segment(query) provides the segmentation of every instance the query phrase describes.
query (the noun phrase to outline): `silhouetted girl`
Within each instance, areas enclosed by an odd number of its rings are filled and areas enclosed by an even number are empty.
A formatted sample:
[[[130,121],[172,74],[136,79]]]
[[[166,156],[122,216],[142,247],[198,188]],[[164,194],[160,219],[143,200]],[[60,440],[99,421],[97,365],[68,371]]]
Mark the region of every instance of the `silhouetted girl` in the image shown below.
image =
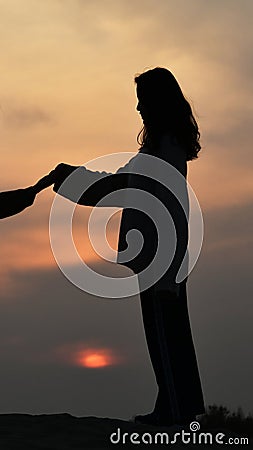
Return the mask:
[[[137,108],[143,120],[143,128],[137,139],[141,146],[136,156],[114,174],[110,173],[104,179],[101,172],[87,170],[84,166],[81,179],[93,182],[92,186],[83,194],[78,203],[93,206],[107,194],[115,190],[131,188],[145,190],[155,196],[163,202],[173,218],[177,235],[177,245],[174,258],[165,274],[149,288],[141,291],[140,296],[143,320],[147,343],[158,387],[158,393],[153,412],[148,414],[135,416],[135,421],[139,423],[161,425],[184,424],[196,419],[196,415],[205,413],[202,391],[190,325],[187,304],[187,276],[182,283],[176,284],[176,276],[187,251],[188,233],[188,223],[180,205],[172,194],[155,180],[155,173],[152,180],[142,176],[125,173],[125,167],[130,171],[139,160],[141,154],[153,155],[171,164],[183,175],[182,179],[187,180],[187,161],[197,158],[200,148],[198,127],[189,104],[185,98],[175,78],[170,71],[164,68],[154,68],[136,77],[138,103]],[[155,255],[158,241],[157,231],[150,217],[140,210],[127,207],[123,209],[121,222],[118,249],[118,262],[129,267],[137,274],[151,262]],[[140,231],[144,239],[143,247],[138,255],[126,262],[121,261],[120,252],[127,249],[128,245],[126,238],[128,232],[134,228]],[[76,202],[74,187],[71,192],[65,187],[60,188],[61,184],[77,167],[61,164],[56,169],[56,183],[53,190]],[[104,206],[113,206],[114,204],[105,203]],[[170,240],[170,235],[168,230],[168,240]],[[120,202],[114,206],[120,206]]]

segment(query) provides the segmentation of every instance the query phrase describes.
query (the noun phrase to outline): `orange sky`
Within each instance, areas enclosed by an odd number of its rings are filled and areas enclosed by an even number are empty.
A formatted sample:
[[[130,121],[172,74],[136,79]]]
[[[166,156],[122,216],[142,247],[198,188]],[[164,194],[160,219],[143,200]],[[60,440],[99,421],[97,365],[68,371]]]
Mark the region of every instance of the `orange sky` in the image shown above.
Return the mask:
[[[243,113],[250,112],[252,106],[248,101],[247,86],[240,85],[240,71],[230,72],[230,67],[222,59],[222,52],[227,52],[227,39],[231,39],[242,48],[243,42],[226,26],[227,37],[224,36],[224,21],[216,20],[214,30],[207,19],[205,30],[196,24],[196,30],[178,27],[182,18],[178,16],[178,10],[173,4],[170,11],[175,17],[168,28],[162,15],[170,12],[165,2],[160,2],[160,8],[151,16],[139,6],[134,10],[125,2],[68,2],[27,0],[21,4],[18,0],[1,2],[2,32],[4,37],[0,43],[2,59],[1,86],[1,154],[2,170],[0,184],[2,190],[29,185],[53,168],[58,162],[65,161],[77,165],[108,153],[128,151],[137,151],[136,136],[141,124],[135,110],[136,100],[133,78],[136,73],[156,65],[169,67],[178,79],[183,90],[194,106],[202,134],[203,149],[198,161],[189,162],[189,181],[195,190],[203,209],[222,208],[238,204],[252,198],[253,185],[250,166],[247,160],[247,140],[230,136],[230,130],[243,125],[243,117],[239,116],[240,107],[244,108]],[[48,192],[40,195],[33,210],[23,213],[24,217],[12,219],[18,226],[13,225],[11,251],[9,241],[8,248],[15,265],[22,263],[27,268],[30,259],[29,248],[33,249],[36,241],[39,250],[32,264],[51,264],[52,260],[47,249],[48,230],[44,220],[42,224],[36,218],[44,213],[47,217],[53,195]],[[27,221],[27,228],[19,229],[19,220]],[[234,23],[241,18],[233,16],[229,19]],[[221,48],[217,36],[223,37]],[[150,30],[146,40],[141,38]],[[131,19],[131,29],[126,25]],[[192,16],[194,8],[188,11]],[[230,53],[226,53],[229,63]]]

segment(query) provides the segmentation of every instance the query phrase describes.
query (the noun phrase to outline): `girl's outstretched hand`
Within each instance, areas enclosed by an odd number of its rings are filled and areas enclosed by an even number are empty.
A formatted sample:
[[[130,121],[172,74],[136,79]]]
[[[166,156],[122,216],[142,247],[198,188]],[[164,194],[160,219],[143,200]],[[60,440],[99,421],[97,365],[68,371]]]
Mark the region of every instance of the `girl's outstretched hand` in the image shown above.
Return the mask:
[[[61,185],[69,175],[79,167],[77,166],[72,166],[64,163],[60,163],[54,170],[54,178],[55,178],[53,190],[57,193]]]

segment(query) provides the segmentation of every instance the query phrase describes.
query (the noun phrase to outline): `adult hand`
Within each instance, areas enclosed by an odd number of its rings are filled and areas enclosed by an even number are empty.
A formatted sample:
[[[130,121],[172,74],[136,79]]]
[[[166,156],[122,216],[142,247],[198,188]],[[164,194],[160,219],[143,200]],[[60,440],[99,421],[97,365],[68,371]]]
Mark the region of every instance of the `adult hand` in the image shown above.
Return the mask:
[[[56,175],[55,170],[52,170],[49,174],[40,179],[32,188],[35,194],[36,194],[50,186],[55,183]]]

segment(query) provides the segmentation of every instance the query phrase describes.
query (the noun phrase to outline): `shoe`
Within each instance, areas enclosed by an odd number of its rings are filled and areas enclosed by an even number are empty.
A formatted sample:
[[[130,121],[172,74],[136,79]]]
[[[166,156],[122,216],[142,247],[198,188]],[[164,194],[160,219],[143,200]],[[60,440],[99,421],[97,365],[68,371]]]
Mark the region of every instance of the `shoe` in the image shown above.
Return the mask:
[[[134,423],[139,424],[155,426],[170,426],[174,425],[168,418],[159,416],[156,412],[154,412],[144,415],[135,415],[133,419]]]

